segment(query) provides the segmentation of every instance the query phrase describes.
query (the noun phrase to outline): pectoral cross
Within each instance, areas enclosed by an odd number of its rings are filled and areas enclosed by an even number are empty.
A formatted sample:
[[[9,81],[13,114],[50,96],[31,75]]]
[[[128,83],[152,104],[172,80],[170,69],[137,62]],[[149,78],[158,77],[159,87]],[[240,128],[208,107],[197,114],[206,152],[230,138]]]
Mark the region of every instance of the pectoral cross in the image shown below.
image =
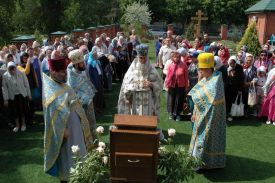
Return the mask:
[[[198,22],[195,26],[196,34],[195,32],[195,37],[199,37],[201,34],[201,21],[206,20],[208,20],[208,17],[203,17],[204,13],[200,10],[199,9],[197,13],[196,11],[196,15],[199,17],[191,17],[191,20],[197,20]]]

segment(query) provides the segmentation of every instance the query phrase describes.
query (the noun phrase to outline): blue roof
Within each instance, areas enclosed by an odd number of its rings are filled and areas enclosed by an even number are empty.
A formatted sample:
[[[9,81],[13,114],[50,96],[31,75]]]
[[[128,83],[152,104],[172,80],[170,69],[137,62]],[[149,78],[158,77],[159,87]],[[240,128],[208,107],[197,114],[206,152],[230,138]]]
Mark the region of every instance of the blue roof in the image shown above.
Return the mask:
[[[246,10],[245,11],[246,14],[259,12],[275,12],[275,0],[262,0],[260,1]]]
[[[31,40],[35,40],[35,36],[33,35],[22,35],[17,37],[13,39],[11,40],[13,41],[24,41]]]
[[[53,35],[64,35],[68,33],[61,31],[57,31],[50,34]]]
[[[73,32],[83,32],[85,30],[83,29],[78,28],[73,30],[71,31]]]

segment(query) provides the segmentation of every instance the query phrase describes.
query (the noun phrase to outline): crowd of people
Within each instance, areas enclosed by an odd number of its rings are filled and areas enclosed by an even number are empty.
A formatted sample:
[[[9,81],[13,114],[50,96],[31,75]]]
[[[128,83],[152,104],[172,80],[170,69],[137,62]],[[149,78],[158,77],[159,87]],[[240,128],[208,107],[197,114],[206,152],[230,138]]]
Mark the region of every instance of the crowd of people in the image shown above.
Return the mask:
[[[6,115],[9,126],[13,128],[13,132],[24,131],[28,128],[26,125],[30,125],[35,121],[33,120],[35,110],[42,110],[42,82],[43,74],[50,75],[49,60],[54,59],[64,58],[68,67],[68,73],[73,66],[71,55],[76,50],[84,56],[84,65],[78,63],[77,69],[83,71],[82,76],[86,75],[92,84],[93,91],[91,90],[94,107],[95,115],[101,114],[105,105],[103,94],[112,90],[112,82],[118,82],[122,80],[129,67],[131,62],[136,54],[135,48],[140,42],[133,29],[127,41],[123,32],[118,32],[116,37],[111,39],[104,33],[93,41],[90,37],[89,33],[85,33],[85,37],[79,37],[73,42],[67,35],[61,38],[57,38],[52,42],[48,40],[44,40],[42,46],[36,41],[29,47],[24,43],[18,48],[14,45],[4,46],[0,52],[0,67],[1,85],[2,87],[0,96],[1,100],[1,111],[10,115]]]
[[[195,40],[193,45],[187,40],[180,36],[173,36],[169,30],[167,33],[167,38],[163,39],[161,36],[156,42],[156,67],[163,69],[164,89],[168,92],[167,103],[167,111],[170,115],[169,119],[175,119],[176,121],[180,121],[180,114],[187,105],[192,108],[190,104],[189,96],[186,95],[198,82],[201,78],[198,65],[198,56],[202,53],[212,53],[215,57],[215,70],[222,72],[226,103],[226,115],[228,121],[232,121],[231,108],[237,97],[240,98],[238,102],[242,101],[244,105],[244,117],[251,115],[258,117],[263,116],[269,117],[266,123],[275,125],[274,120],[274,101],[271,100],[274,94],[274,89],[272,90],[274,81],[275,55],[275,51],[270,49],[270,44],[263,45],[262,49],[258,55],[251,54],[248,47],[244,45],[242,46],[241,50],[237,50],[237,55],[230,54],[230,50],[226,46],[219,42],[211,42],[206,33],[203,38],[197,37]],[[252,106],[248,104],[249,91],[255,87],[256,95],[257,95],[256,104]]]
[[[219,168],[225,166],[225,119],[232,121],[231,107],[239,97],[244,104],[244,117],[251,115],[268,117],[266,123],[275,125],[275,51],[271,52],[269,45],[264,45],[259,55],[252,55],[246,45],[234,55],[230,55],[229,49],[220,43],[210,41],[206,33],[203,38],[196,38],[193,45],[181,36],[174,36],[172,32],[168,30],[166,38],[159,38],[156,42],[156,65],[150,64],[148,52],[149,46],[141,43],[133,29],[128,37],[122,32],[118,32],[116,37],[110,39],[104,32],[93,41],[88,33],[72,42],[67,36],[55,39],[53,43],[47,40],[41,45],[35,40],[30,48],[26,44],[22,44],[19,51],[15,45],[4,46],[0,51],[1,77],[1,110],[7,109],[8,122],[14,132],[25,131],[33,122],[35,110],[43,108],[45,127],[45,171],[50,174],[59,177],[61,181],[67,181],[69,176],[69,170],[72,165],[70,146],[77,144],[82,148],[80,154],[86,154],[95,138],[96,116],[102,113],[107,104],[104,100],[104,93],[112,91],[112,82],[122,82],[118,103],[118,114],[154,115],[159,117],[162,91],[167,91],[167,111],[170,119],[181,121],[181,115],[184,110],[189,110],[193,124],[193,133],[190,145],[190,152],[193,156],[200,157],[204,156],[205,168]],[[254,87],[257,96],[255,105],[249,105],[249,93]],[[210,139],[218,136],[220,140],[213,143]],[[209,153],[221,153],[218,157],[209,155]],[[199,149],[204,146],[204,150]]]

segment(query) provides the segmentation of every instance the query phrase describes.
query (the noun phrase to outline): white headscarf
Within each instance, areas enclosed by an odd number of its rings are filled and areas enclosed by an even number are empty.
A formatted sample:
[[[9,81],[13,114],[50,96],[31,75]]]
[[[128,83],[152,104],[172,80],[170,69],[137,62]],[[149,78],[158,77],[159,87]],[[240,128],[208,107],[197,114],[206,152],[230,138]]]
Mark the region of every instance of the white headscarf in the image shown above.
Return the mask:
[[[216,70],[220,69],[223,65],[219,56],[215,56],[214,58],[215,62],[215,68]]]

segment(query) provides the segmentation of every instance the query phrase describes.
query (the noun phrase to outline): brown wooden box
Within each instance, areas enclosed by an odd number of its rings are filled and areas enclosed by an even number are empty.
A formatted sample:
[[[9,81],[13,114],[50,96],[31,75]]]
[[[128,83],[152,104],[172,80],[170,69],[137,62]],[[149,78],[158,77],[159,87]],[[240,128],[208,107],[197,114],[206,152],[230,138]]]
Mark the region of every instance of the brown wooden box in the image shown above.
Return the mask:
[[[119,129],[112,129],[110,133],[110,137],[111,175],[111,180],[113,183],[117,182],[131,182],[142,183],[144,182],[153,183],[157,182],[157,165],[159,138],[159,133],[160,132],[156,131],[157,119],[156,117],[148,116],[124,115],[116,115],[114,123]]]

